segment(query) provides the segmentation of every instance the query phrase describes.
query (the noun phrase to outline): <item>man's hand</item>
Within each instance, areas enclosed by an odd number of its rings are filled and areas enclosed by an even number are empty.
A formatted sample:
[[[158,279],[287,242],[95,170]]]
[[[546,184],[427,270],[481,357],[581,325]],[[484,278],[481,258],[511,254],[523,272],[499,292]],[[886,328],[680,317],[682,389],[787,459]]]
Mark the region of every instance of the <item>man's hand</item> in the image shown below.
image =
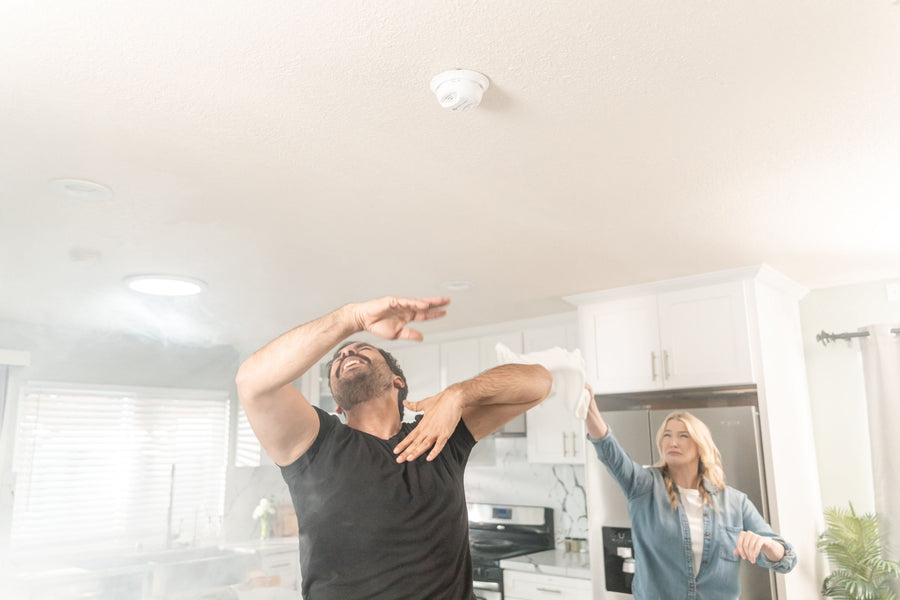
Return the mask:
[[[755,564],[761,550],[771,562],[779,562],[784,556],[785,550],[783,545],[769,538],[747,530],[740,532],[737,543],[737,547],[732,553]]]
[[[434,319],[445,315],[447,310],[440,310],[450,302],[449,298],[443,297],[432,297],[417,299],[404,298],[389,296],[352,305],[353,317],[359,329],[367,331],[386,339],[400,339],[420,341],[424,338],[419,331],[405,327],[410,322]]]
[[[424,416],[417,426],[394,449],[394,453],[400,455],[396,458],[398,463],[414,460],[430,449],[432,449],[425,460],[432,461],[437,457],[455,430],[463,414],[464,402],[458,386],[453,386],[436,395],[417,402],[403,401],[404,406],[415,412],[424,411]]]

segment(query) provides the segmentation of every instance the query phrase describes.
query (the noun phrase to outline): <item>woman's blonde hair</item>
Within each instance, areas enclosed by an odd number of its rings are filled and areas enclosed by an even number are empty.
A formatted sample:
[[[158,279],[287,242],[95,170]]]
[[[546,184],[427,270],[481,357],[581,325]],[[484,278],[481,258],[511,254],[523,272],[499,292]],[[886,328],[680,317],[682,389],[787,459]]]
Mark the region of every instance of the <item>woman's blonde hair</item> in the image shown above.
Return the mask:
[[[686,411],[674,411],[668,415],[658,430],[656,436],[656,444],[660,457],[654,466],[658,468],[662,474],[673,510],[677,510],[678,503],[674,487],[662,449],[662,443],[664,432],[670,420],[677,419],[684,424],[690,437],[697,446],[699,455],[698,474],[701,478],[701,484],[699,490],[703,503],[712,504],[712,500],[702,480],[706,478],[718,491],[725,488],[725,480],[720,453],[707,426],[698,418]]]

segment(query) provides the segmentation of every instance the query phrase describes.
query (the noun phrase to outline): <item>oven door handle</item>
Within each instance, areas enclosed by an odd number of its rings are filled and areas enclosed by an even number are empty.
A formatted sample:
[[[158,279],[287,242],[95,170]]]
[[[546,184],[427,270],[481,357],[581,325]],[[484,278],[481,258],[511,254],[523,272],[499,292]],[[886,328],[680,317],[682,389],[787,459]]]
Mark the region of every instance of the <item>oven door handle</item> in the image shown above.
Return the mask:
[[[500,592],[500,584],[496,582],[473,581],[473,585],[474,589],[478,590],[493,591]]]

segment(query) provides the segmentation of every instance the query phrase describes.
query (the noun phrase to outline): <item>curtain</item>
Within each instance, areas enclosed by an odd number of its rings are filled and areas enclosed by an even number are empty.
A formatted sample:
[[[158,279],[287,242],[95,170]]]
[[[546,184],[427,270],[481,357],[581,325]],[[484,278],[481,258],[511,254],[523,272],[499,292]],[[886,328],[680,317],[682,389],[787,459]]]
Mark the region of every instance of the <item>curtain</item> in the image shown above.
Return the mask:
[[[900,334],[892,334],[891,329],[900,329],[900,324],[867,326],[858,330],[870,333],[867,337],[859,338],[862,357],[867,401],[875,498],[875,509],[879,516],[886,558],[900,561],[900,434],[900,343]]]

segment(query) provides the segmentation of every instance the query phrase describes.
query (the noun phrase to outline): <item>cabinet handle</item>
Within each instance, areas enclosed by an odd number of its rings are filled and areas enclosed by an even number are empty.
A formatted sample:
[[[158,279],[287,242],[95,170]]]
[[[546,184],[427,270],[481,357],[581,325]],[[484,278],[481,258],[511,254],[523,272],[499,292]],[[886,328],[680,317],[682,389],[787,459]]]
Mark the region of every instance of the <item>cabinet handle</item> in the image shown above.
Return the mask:
[[[568,456],[566,439],[566,435],[564,431],[563,433],[562,431],[563,454],[564,457]]]
[[[664,350],[663,354],[664,372],[665,379],[667,380],[670,378],[669,365],[669,354],[667,350]]]
[[[573,432],[571,433],[572,439],[572,455],[573,457],[577,456],[577,451],[578,447],[576,443],[576,434],[577,433]]]
[[[537,591],[554,593],[557,594],[562,594],[561,590],[548,588],[541,587],[537,587]]]
[[[651,357],[651,365],[652,377],[652,381],[656,381],[657,377],[656,366],[656,355],[654,351],[650,351]]]

